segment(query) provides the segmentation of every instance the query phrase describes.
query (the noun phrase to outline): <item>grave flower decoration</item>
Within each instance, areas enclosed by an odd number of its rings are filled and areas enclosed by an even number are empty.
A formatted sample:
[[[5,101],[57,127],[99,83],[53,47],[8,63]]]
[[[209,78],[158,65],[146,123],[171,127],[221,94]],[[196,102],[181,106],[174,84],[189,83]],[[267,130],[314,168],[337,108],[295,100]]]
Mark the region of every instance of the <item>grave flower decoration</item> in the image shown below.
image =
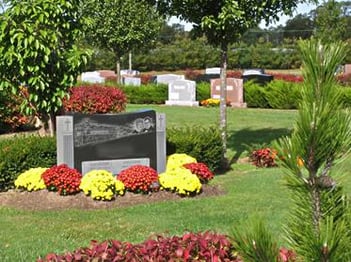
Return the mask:
[[[211,98],[207,98],[209,99],[202,100],[200,103],[201,106],[208,107],[218,107],[220,103],[220,100],[219,99]]]
[[[118,174],[117,179],[123,182],[127,190],[137,193],[141,192],[145,193],[156,190],[158,187],[158,176],[157,171],[150,167],[141,165],[135,165],[123,170]]]
[[[188,195],[197,194],[201,192],[202,185],[198,177],[191,172],[190,170],[183,167],[178,167],[168,171],[159,175],[159,180],[161,188],[175,192],[180,195]]]
[[[115,179],[111,172],[104,170],[91,170],[83,176],[81,181],[80,188],[84,193],[86,195],[91,196],[95,200],[112,200],[116,194],[123,195],[125,189],[124,184],[120,181]]]
[[[68,167],[65,163],[60,165],[54,166],[45,171],[42,175],[42,177],[46,186],[49,191],[57,191],[61,195],[65,195],[74,194],[80,192],[79,188],[82,176],[76,169]]]
[[[192,173],[198,176],[198,177],[202,183],[206,183],[210,180],[213,179],[214,175],[211,171],[207,166],[206,164],[202,163],[186,163],[188,164],[184,164],[183,166],[191,171],[191,173]]]
[[[170,155],[167,160],[166,172],[170,171],[179,167],[183,167],[184,164],[191,163],[196,163],[197,161],[196,159],[186,154],[182,153],[177,153]]]
[[[28,191],[34,191],[41,190],[46,188],[46,186],[43,179],[42,178],[42,174],[49,168],[45,168],[40,167],[36,168],[32,168],[20,174],[17,178],[14,183],[16,188],[18,189],[22,189]]]

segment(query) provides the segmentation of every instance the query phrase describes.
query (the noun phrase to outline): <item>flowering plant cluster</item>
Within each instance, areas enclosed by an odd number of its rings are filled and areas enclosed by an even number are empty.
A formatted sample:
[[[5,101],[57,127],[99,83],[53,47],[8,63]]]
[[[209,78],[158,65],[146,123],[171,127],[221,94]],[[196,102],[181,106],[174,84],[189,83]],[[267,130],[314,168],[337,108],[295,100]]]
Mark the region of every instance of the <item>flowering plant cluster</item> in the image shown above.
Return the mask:
[[[170,171],[179,167],[181,167],[185,164],[190,163],[196,163],[197,161],[196,159],[186,154],[182,153],[175,153],[171,155],[170,155],[167,160],[166,171]]]
[[[197,163],[196,159],[186,154],[182,153],[176,153],[169,156],[167,160],[167,164],[165,173],[159,174],[159,182],[162,189],[173,191],[180,195],[190,195],[197,194],[201,192],[202,185],[200,180],[195,173],[194,175],[191,170],[184,167],[184,165],[192,163]]]
[[[277,153],[278,152],[274,149],[268,148],[269,147],[265,148],[264,148],[256,150],[253,151],[250,156],[250,159],[253,164],[258,167],[273,167],[277,166],[275,160]]]
[[[37,168],[32,168],[20,174],[17,178],[14,183],[16,188],[18,189],[22,189],[28,191],[34,191],[41,190],[46,188],[42,175],[48,168],[45,168],[39,167]]]
[[[63,103],[65,111],[79,112],[91,114],[102,113],[116,113],[125,111],[126,101],[126,97],[124,93],[119,89],[113,87],[109,87],[98,85],[90,85],[86,86],[73,87],[70,91],[70,95],[69,99],[64,100],[64,103]]]
[[[82,176],[77,170],[69,167],[65,163],[60,165],[51,167],[42,174],[42,177],[46,186],[49,191],[57,191],[61,195],[65,195],[78,193],[80,191],[79,187]]]
[[[124,195],[124,188],[125,190],[124,184],[120,181],[115,179],[111,172],[104,170],[92,170],[85,174],[81,181],[80,188],[84,193],[86,195],[90,195],[93,199],[98,200],[109,200],[113,199],[116,194],[120,195]]]
[[[162,189],[170,190],[175,192],[180,195],[188,195],[197,194],[201,192],[202,185],[199,179],[196,175],[192,174],[190,170],[183,167],[179,167],[166,172],[159,175],[159,181]]]
[[[198,176],[198,177],[202,183],[206,183],[210,180],[213,179],[214,175],[211,171],[207,166],[206,164],[202,163],[186,163],[188,164],[184,164],[183,166],[191,171],[191,173],[192,173]]]
[[[219,99],[211,98],[207,98],[209,99],[202,100],[200,103],[201,106],[210,107],[218,107],[220,103],[220,100]]]
[[[156,190],[158,187],[158,176],[157,171],[150,167],[141,165],[135,165],[123,170],[118,174],[117,179],[121,181],[125,186],[125,188],[129,191],[137,193],[141,192],[145,193]]]

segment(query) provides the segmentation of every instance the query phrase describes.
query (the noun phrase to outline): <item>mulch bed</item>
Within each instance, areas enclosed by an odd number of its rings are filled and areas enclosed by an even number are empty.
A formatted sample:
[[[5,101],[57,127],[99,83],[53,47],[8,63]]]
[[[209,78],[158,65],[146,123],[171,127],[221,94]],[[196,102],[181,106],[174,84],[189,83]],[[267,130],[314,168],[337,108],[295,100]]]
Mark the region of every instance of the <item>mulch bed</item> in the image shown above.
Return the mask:
[[[96,209],[105,209],[131,206],[141,204],[149,203],[172,200],[179,200],[185,198],[171,192],[165,191],[154,192],[149,194],[135,194],[127,191],[124,196],[120,196],[110,201],[97,201],[86,195],[82,192],[74,195],[62,196],[58,195],[57,192],[50,192],[46,190],[43,190],[31,192],[14,190],[8,190],[10,191],[0,193],[0,206],[11,207],[22,210],[31,210],[35,211],[44,210],[54,210],[77,209],[89,210]],[[226,192],[217,185],[204,184],[202,187],[202,192],[194,197],[199,198],[222,195]]]

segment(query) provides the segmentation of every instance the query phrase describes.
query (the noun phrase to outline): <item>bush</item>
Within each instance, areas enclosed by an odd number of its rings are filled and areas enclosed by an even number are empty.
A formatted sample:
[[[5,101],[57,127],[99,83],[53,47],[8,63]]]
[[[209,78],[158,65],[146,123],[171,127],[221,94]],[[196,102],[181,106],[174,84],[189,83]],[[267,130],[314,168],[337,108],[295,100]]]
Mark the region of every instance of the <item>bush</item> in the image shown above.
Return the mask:
[[[298,104],[301,99],[300,89],[301,85],[296,83],[288,82],[280,80],[275,80],[267,84],[265,95],[267,100],[270,107],[274,109],[298,109]]]
[[[125,111],[126,103],[126,97],[124,93],[119,89],[114,87],[110,87],[98,85],[88,85],[86,86],[79,86],[71,88],[69,98],[64,100],[63,104],[65,112],[76,112],[92,114],[103,113],[116,113]]]
[[[49,191],[57,191],[61,195],[68,195],[77,193],[81,190],[79,189],[80,183],[82,176],[77,170],[69,167],[65,164],[60,165],[51,167],[42,174],[42,177],[46,186]]]
[[[135,104],[164,104],[165,102],[168,98],[168,86],[164,84],[146,84],[148,85],[143,85],[138,87],[136,86],[126,86],[122,87],[122,89],[126,95],[127,97],[128,103]]]
[[[38,167],[36,168],[32,168],[26,171],[19,175],[15,181],[15,185],[17,189],[19,189],[29,191],[34,191],[41,190],[46,188],[46,186],[42,177],[42,174],[49,168],[44,168]]]
[[[340,102],[345,108],[351,108],[351,88],[349,87],[338,87],[341,93]]]
[[[95,200],[112,200],[116,194],[123,195],[124,193],[124,184],[120,181],[115,179],[111,172],[104,170],[91,170],[82,177],[81,181],[80,188],[86,195],[90,196]]]
[[[38,262],[50,262],[54,261],[58,262],[71,261],[113,261],[117,262],[128,261],[182,261],[192,262],[199,261],[230,261],[237,262],[241,261],[234,256],[233,247],[227,236],[207,231],[203,233],[187,233],[182,236],[165,237],[160,235],[155,238],[151,238],[140,244],[132,244],[128,242],[123,242],[116,240],[109,240],[99,243],[96,241],[91,241],[90,247],[80,248],[72,252],[68,252],[62,255],[54,254],[49,254],[43,259],[38,259]]]
[[[207,99],[211,97],[211,95],[210,84],[206,82],[201,82],[196,84],[196,100],[198,101],[202,101]]]
[[[185,127],[175,127],[167,129],[167,155],[170,155],[174,153],[185,153],[195,158],[199,162],[205,163],[208,166],[210,170],[214,172],[219,170],[225,168],[222,153],[222,142],[219,129],[213,126],[208,127],[196,126],[187,126]]]
[[[126,189],[132,192],[139,193],[139,192],[146,193],[150,191],[154,191],[158,189],[158,176],[157,171],[150,167],[141,165],[135,165],[123,170],[118,174],[117,179],[121,181],[124,185]]]
[[[267,91],[265,87],[260,86],[259,84],[253,82],[253,81],[249,81],[244,84],[244,100],[249,108],[270,108],[270,106],[267,99],[266,94]]]
[[[53,137],[41,137],[32,135],[24,137],[20,136],[0,140],[0,191],[6,191],[9,189],[14,187],[14,182],[21,173],[31,168],[42,167],[50,167],[56,164],[56,139]]]
[[[258,149],[253,151],[249,157],[251,162],[257,167],[273,167],[277,166],[275,160],[277,153],[277,151],[273,149],[267,147],[267,148]]]

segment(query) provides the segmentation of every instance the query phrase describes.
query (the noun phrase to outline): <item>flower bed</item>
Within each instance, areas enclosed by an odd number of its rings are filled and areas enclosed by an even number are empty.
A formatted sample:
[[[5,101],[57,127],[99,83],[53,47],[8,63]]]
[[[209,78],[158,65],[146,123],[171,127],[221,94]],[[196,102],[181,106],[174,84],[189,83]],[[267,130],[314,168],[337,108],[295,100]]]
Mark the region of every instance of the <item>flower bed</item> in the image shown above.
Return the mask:
[[[60,195],[71,195],[81,192],[95,200],[109,201],[114,199],[118,196],[123,196],[126,190],[133,193],[139,193],[148,194],[160,190],[165,190],[170,191],[182,196],[192,196],[201,193],[202,189],[202,183],[206,183],[213,178],[213,174],[205,164],[201,163],[197,163],[196,159],[186,154],[174,154],[168,157],[166,171],[159,175],[156,170],[148,166],[136,165],[127,168],[123,170],[115,176],[107,170],[93,170],[87,173],[83,176],[75,169],[71,168],[64,164],[47,168],[32,168],[18,176],[15,182],[16,189],[24,191],[46,190],[56,192]]]

